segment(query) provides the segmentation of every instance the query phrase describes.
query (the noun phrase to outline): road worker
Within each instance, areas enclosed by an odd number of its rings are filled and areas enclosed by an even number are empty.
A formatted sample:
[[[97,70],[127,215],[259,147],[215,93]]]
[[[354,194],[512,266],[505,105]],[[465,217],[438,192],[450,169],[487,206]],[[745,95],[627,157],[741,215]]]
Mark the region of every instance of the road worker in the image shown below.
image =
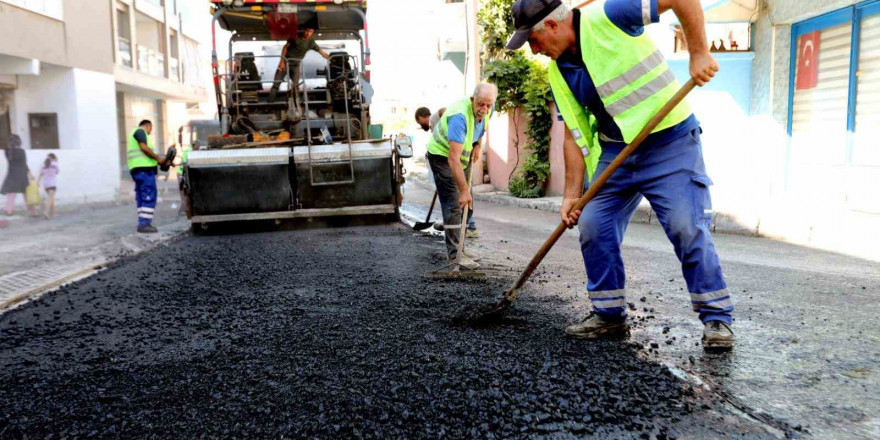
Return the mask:
[[[610,0],[594,2],[581,10],[573,10],[559,0],[518,0],[511,6],[516,30],[506,46],[513,51],[528,43],[533,53],[552,58],[548,70],[552,93],[566,129],[564,147],[566,186],[561,211],[562,222],[579,228],[581,247],[587,274],[587,289],[594,310],[581,322],[565,328],[566,335],[589,339],[628,331],[624,265],[620,247],[627,225],[643,196],[648,199],[679,258],[693,308],[704,325],[703,346],[708,349],[730,349],[735,339],[731,327],[733,306],[709,230],[713,214],[709,191],[712,182],[706,172],[701,151],[701,129],[686,100],[673,109],[605,184],[581,212],[573,209],[588,182],[600,173],[680,88],[664,57],[644,31],[645,26],[659,21],[659,15],[671,8],[680,21],[690,50],[689,73],[701,87],[720,69],[707,47],[702,9],[699,0]]]
[[[428,161],[432,171],[442,209],[448,258],[463,268],[472,270],[479,267],[477,255],[466,250],[463,255],[458,255],[458,249],[462,211],[466,206],[470,210],[474,204],[466,176],[470,171],[470,157],[479,157],[482,147],[480,141],[484,132],[487,119],[491,112],[497,97],[497,87],[488,83],[481,83],[476,86],[472,97],[465,98],[448,106],[433,128],[431,137],[428,143]]]
[[[155,152],[153,141],[150,136],[153,126],[150,120],[142,120],[139,125],[127,138],[127,163],[130,173],[135,184],[135,194],[138,213],[138,220],[137,233],[155,233],[159,231],[152,223],[157,201],[157,191],[156,178],[158,165],[170,165],[165,158],[160,158]]]

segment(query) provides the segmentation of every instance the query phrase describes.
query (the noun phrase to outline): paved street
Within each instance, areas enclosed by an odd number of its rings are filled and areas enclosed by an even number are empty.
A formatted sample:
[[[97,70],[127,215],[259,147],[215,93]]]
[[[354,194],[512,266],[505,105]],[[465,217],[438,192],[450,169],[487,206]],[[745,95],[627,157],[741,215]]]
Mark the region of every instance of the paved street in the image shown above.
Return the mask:
[[[723,356],[704,354],[699,344],[702,327],[691,309],[678,263],[661,227],[630,223],[623,248],[628,280],[628,300],[635,323],[632,339],[643,347],[643,354],[710,386],[713,390],[749,414],[781,429],[801,426],[816,438],[863,439],[880,437],[880,373],[880,331],[876,328],[873,312],[880,304],[880,263],[759,238],[725,234],[714,235],[736,308],[734,328],[738,341],[733,353]],[[523,268],[560,220],[558,214],[479,203],[475,209],[484,255],[504,266],[505,275],[512,278]],[[584,288],[586,280],[576,232],[572,230],[560,240],[539,268],[540,282],[529,282],[519,301],[553,301],[555,313],[563,315],[553,324],[561,338],[563,326],[581,319],[591,308]],[[422,222],[432,193],[412,184],[406,195],[409,211]]]
[[[0,316],[0,438],[218,438],[752,438],[877,438],[878,338],[868,314],[878,306],[880,264],[747,237],[718,235],[717,240],[729,282],[736,293],[738,346],[731,354],[705,354],[699,346],[701,326],[691,313],[678,266],[660,228],[632,224],[625,247],[634,331],[630,340],[591,342],[564,339],[561,330],[588,311],[582,264],[574,231],[563,237],[523,293],[506,322],[491,328],[469,328],[453,321],[458,312],[496,300],[556,224],[557,214],[478,204],[477,221],[483,235],[473,248],[483,255],[488,279],[480,282],[436,282],[421,275],[445,265],[441,238],[415,233],[400,224],[326,228],[289,225],[282,230],[253,228],[246,234],[231,228],[209,236],[186,236],[51,293]],[[406,191],[408,215],[423,216],[431,193],[411,184]]]

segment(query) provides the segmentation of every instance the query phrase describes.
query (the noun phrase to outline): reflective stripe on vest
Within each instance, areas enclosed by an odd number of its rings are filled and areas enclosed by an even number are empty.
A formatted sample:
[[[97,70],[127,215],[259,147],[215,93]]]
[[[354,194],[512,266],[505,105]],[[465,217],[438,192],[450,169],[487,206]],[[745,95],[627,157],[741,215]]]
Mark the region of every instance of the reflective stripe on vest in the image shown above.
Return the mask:
[[[548,78],[557,107],[576,144],[580,147],[584,157],[585,169],[587,180],[591,181],[598,164],[601,153],[601,147],[597,139],[596,119],[576,98],[568,87],[555,62],[551,62],[548,68]]]
[[[144,154],[139,145],[138,141],[134,138],[134,134],[142,128],[138,127],[130,133],[127,139],[127,163],[129,170],[136,168],[147,167],[154,167],[158,165],[157,161]],[[147,145],[151,151],[155,151],[151,137],[147,134]]]
[[[588,72],[606,109],[620,129],[625,143],[629,143],[665,103],[672,98],[680,86],[665,60],[646,32],[634,37],[621,30],[605,15],[604,2],[599,1],[583,8],[581,13],[579,43],[584,63],[589,66]],[[692,113],[688,104],[684,100],[658,124],[653,133],[671,127],[687,119]]]
[[[450,117],[457,114],[461,114],[465,117],[466,127],[466,132],[461,155],[460,160],[462,167],[466,167],[469,165],[470,155],[473,149],[473,140],[475,120],[471,98],[464,98],[448,107],[432,131],[432,135],[428,143],[428,153],[445,157],[449,157],[450,148],[448,138],[448,122]],[[488,116],[484,120],[484,125],[487,118]]]

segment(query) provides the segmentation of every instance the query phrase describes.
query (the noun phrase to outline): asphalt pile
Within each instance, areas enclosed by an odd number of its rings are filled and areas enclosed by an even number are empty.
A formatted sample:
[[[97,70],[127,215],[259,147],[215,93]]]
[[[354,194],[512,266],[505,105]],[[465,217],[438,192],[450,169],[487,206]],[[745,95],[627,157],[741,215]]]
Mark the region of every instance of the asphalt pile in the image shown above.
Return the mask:
[[[0,438],[657,438],[720,438],[729,433],[730,415],[711,394],[700,393],[645,356],[642,347],[625,341],[586,342],[562,338],[563,318],[553,312],[564,306],[558,301],[523,297],[503,322],[488,329],[458,325],[452,317],[468,305],[480,306],[497,299],[511,280],[494,276],[480,282],[437,282],[420,275],[443,265],[442,246],[436,238],[414,235],[398,224],[339,229],[288,231],[230,236],[193,236],[176,241],[135,259],[124,259],[102,272],[0,316]]]

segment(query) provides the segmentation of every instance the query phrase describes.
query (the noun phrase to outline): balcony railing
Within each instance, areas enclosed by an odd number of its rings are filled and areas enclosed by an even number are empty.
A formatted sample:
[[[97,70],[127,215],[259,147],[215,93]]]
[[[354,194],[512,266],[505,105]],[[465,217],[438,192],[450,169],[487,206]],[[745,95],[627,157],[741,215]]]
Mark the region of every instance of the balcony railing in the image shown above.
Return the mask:
[[[179,69],[180,64],[178,58],[169,58],[169,75],[171,80],[176,82],[180,82]]]
[[[131,44],[128,40],[120,37],[118,40],[118,62],[122,65],[128,67],[132,67],[132,63]]]
[[[140,72],[156,76],[164,77],[164,54],[162,53],[147,47],[138,45],[138,69]]]

